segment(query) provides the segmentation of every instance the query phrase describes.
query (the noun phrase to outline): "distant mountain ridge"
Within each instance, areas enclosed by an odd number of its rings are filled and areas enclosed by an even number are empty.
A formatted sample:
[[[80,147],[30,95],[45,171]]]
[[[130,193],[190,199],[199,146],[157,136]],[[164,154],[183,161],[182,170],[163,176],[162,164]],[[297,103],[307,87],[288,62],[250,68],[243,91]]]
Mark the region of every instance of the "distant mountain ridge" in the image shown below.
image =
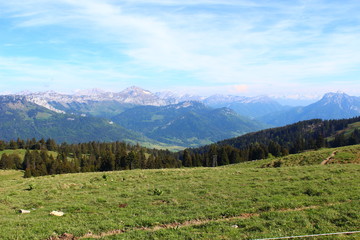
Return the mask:
[[[280,104],[272,98],[265,96],[248,97],[231,95],[223,95],[219,94],[206,97],[186,94],[182,96],[172,92],[161,92],[153,93],[136,86],[132,86],[120,92],[107,92],[99,89],[95,89],[80,91],[74,94],[61,94],[53,91],[33,93],[28,92],[21,94],[29,101],[58,113],[64,113],[87,114],[99,117],[110,118],[117,115],[126,110],[136,106],[165,106],[179,103],[185,101],[199,101],[210,107],[217,108],[225,107],[233,110],[243,116],[249,117],[274,126],[279,126],[313,118],[330,119],[349,118],[360,114],[360,98],[350,96],[344,93],[327,93],[318,101],[307,106],[293,107],[285,106]]]
[[[108,120],[87,116],[82,116],[55,112],[29,101],[23,96],[0,96],[0,139],[5,140],[18,139],[16,138],[28,139],[35,138],[39,139],[44,138],[44,139],[51,138],[59,142],[65,142],[72,143],[90,141],[116,141],[120,139],[134,143],[150,143],[159,144],[158,143],[145,137],[138,133],[133,132],[113,123]]]
[[[32,93],[28,92],[20,94],[26,97],[28,101],[32,102],[53,111],[60,113],[82,113],[109,118],[118,114],[122,111],[135,106],[163,106],[180,103],[186,101],[199,101],[209,106],[216,108],[226,107],[234,110],[239,114],[254,118],[276,111],[287,109],[287,107],[282,106],[274,100],[266,96],[249,97],[230,95],[221,95],[219,94],[206,97],[188,94],[180,95],[170,92],[160,92],[154,93],[136,86],[132,86],[120,92],[107,92],[100,89],[94,89],[78,91],[74,94],[63,94],[52,91]],[[98,112],[96,109],[103,110]]]
[[[71,105],[75,103],[81,104],[85,104],[93,102],[117,102],[121,104],[134,105],[153,105],[158,106],[167,104],[166,102],[158,97],[154,94],[146,90],[134,86],[126,89],[118,93],[102,91],[98,89],[94,89],[89,91],[78,92],[75,94],[63,94],[57,93],[53,91],[33,93],[29,93],[23,94],[28,100],[44,107],[49,108],[48,104],[54,108],[59,111],[65,112],[64,110],[72,111]],[[55,108],[57,107],[63,108],[61,110]]]
[[[172,105],[156,106],[130,104],[126,105],[115,101],[95,101],[93,97],[81,95],[76,97],[78,102],[73,101],[72,97],[52,92],[47,92],[43,94],[35,94],[0,96],[0,139],[9,140],[19,138],[52,138],[59,142],[65,141],[70,143],[92,141],[117,141],[117,140],[161,146],[167,145],[188,147],[201,145],[265,128],[265,125],[241,116],[229,109],[224,108],[216,109],[206,107],[203,103],[194,101],[187,101]],[[92,114],[83,114],[84,109],[91,113],[96,107],[100,109],[105,106],[115,109],[113,114],[122,107],[120,114],[107,119],[92,116]],[[124,100],[130,98],[127,96],[151,95],[151,93],[130,89]],[[100,93],[104,100],[104,94]],[[70,109],[71,113],[65,112]],[[94,94],[98,97],[99,93]]]
[[[195,101],[187,101],[176,104],[163,106],[140,106],[129,109],[111,119],[120,125],[132,130],[142,132],[148,137],[169,144],[174,144],[184,146],[196,146],[213,142],[227,138],[240,135],[257,130],[264,129],[265,125],[241,116],[232,110],[227,108],[221,108],[215,109],[205,106],[203,103]]]
[[[346,93],[339,92],[335,93],[328,93],[324,95],[322,99],[314,103],[304,107],[298,107],[292,108],[288,110],[271,113],[258,119],[261,121],[275,126],[281,126],[305,120],[314,119],[316,118],[325,120],[334,119],[339,119],[350,118],[360,116],[360,97],[349,96]]]
[[[55,121],[57,125],[51,134],[56,135],[56,131],[60,131],[60,126],[64,127],[69,125],[68,118],[92,122],[92,126],[87,128],[96,131],[101,129],[110,129],[108,125],[111,121],[115,123],[112,127],[119,128],[113,132],[119,134],[117,139],[121,140],[128,139],[132,141],[152,141],[186,147],[206,144],[272,126],[282,126],[305,120],[317,118],[322,119],[339,119],[355,117],[360,115],[360,98],[351,96],[344,93],[328,93],[320,100],[307,106],[299,107],[291,107],[285,106],[266,96],[249,97],[230,95],[215,95],[207,97],[186,94],[180,95],[170,92],[160,92],[154,93],[138,87],[132,86],[120,92],[108,92],[98,89],[79,91],[74,94],[63,94],[52,91],[32,93],[26,92],[16,95],[6,95],[0,96],[0,105],[4,105],[2,121],[9,121],[9,112],[15,116],[16,121],[20,121],[24,129],[33,129],[34,124],[45,124],[44,126],[55,125],[51,123],[47,125],[45,121]],[[47,132],[38,128],[34,133],[37,138],[46,136]],[[16,138],[23,129],[19,129],[7,135],[6,138]],[[92,135],[88,133],[88,137],[78,137],[82,140],[91,141]],[[71,141],[77,141],[75,128],[70,135],[74,137]],[[9,129],[16,129],[13,122],[10,126],[5,132],[10,133]],[[108,133],[113,141],[116,134]],[[38,112],[33,116],[28,116],[32,114]],[[85,136],[82,132],[79,136]],[[24,138],[32,135],[27,134]],[[93,128],[95,124],[98,128]]]
[[[289,107],[281,105],[279,103],[267,96],[247,97],[227,95],[229,96],[215,95],[209,97],[204,100],[204,103],[210,106],[215,107],[226,107],[232,109],[239,114],[245,116],[253,118],[257,118],[265,115],[271,113],[284,110],[289,109]]]

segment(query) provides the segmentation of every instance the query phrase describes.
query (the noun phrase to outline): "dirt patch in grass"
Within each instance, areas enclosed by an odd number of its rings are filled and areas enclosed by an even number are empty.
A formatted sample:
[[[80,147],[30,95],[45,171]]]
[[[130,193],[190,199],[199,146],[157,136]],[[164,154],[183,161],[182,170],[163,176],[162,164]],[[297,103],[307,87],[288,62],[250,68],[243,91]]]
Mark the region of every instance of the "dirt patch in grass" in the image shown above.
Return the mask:
[[[80,239],[78,238],[77,238],[73,235],[71,234],[65,233],[59,236],[53,236],[47,239],[48,240],[71,240]]]
[[[47,240],[55,240],[60,239],[69,240],[73,240],[89,238],[98,239],[109,236],[117,235],[122,234],[129,231],[158,231],[164,229],[180,228],[184,227],[195,226],[201,225],[209,223],[222,222],[231,221],[241,219],[246,219],[260,216],[260,213],[244,213],[238,216],[229,217],[225,217],[217,219],[197,219],[186,221],[181,223],[179,222],[175,222],[167,224],[163,224],[150,227],[144,227],[132,228],[124,230],[121,229],[117,230],[113,230],[105,232],[98,234],[88,233],[81,237],[74,238],[71,234],[69,238],[58,238],[50,238]],[[316,205],[304,207],[289,209],[281,209],[274,211],[267,211],[270,212],[294,212],[307,210],[311,209],[315,209],[326,206],[335,204],[329,204],[327,205]]]
[[[337,151],[333,151],[335,152],[331,152],[333,153],[327,158],[321,162],[321,165],[325,165],[329,163],[329,161],[330,161],[334,158],[337,153]]]

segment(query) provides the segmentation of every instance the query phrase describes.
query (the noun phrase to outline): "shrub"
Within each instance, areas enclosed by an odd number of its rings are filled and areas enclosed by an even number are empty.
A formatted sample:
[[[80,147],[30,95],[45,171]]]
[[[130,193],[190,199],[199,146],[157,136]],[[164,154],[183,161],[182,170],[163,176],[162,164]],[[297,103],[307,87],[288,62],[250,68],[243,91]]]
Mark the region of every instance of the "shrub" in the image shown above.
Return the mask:
[[[153,191],[153,194],[159,196],[163,194],[163,191],[157,188],[156,187]]]

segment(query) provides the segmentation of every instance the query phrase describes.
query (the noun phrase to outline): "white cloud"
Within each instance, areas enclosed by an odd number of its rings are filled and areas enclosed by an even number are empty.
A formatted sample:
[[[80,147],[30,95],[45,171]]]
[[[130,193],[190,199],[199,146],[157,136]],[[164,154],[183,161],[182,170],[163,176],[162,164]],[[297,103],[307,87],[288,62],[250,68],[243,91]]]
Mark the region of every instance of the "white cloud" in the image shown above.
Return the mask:
[[[98,86],[104,89],[111,89],[113,90],[122,89],[131,84],[131,80],[139,78],[140,76],[123,74],[111,68],[111,64],[104,63],[100,63],[96,66],[91,64],[87,65],[81,64],[69,64],[48,59],[46,63],[43,60],[34,58],[6,58],[0,57],[0,78],[6,80],[2,85],[7,86],[11,84],[15,81],[17,83],[16,87],[16,91],[25,90],[23,87],[32,87],[41,90],[47,89],[60,90],[66,92],[76,88],[85,88]],[[6,81],[7,77],[11,77],[12,81]]]
[[[7,14],[11,14],[20,32],[22,28],[59,27],[67,29],[69,35],[89,41],[96,41],[109,46],[113,44],[113,51],[128,56],[130,60],[119,58],[118,62],[109,62],[111,70],[106,74],[107,69],[90,71],[88,65],[77,61],[78,66],[62,64],[66,69],[57,73],[63,78],[82,79],[87,76],[94,80],[102,74],[118,78],[129,75],[114,67],[118,64],[124,64],[138,70],[140,76],[146,77],[143,69],[152,69],[160,72],[167,71],[180,71],[188,73],[200,86],[205,84],[230,86],[237,85],[248,85],[248,91],[257,92],[257,88],[277,89],[285,87],[289,89],[296,85],[295,91],[306,88],[317,79],[329,78],[329,87],[336,84],[334,76],[355,72],[360,63],[360,37],[359,18],[356,13],[360,8],[360,3],[356,1],[345,1],[340,4],[327,1],[296,1],[292,3],[280,3],[276,1],[202,0],[197,1],[183,0],[157,0],[119,1],[81,0],[76,1],[68,0],[51,1],[41,0],[30,0],[25,3],[21,1],[12,1],[8,3],[0,3],[0,7],[5,7]],[[27,73],[31,76],[48,76],[55,73],[40,68],[38,73],[31,72],[32,67],[28,67]],[[144,8],[145,4],[153,7]]]

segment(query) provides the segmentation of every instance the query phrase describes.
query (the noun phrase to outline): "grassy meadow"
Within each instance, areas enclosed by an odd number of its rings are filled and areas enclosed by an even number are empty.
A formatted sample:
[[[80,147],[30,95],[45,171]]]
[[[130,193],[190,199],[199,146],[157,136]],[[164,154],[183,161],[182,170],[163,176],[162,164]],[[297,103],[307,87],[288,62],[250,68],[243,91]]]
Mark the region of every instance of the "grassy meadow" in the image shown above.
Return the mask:
[[[214,168],[192,168],[124,171],[57,175],[24,179],[20,171],[0,171],[0,239],[48,239],[68,233],[68,240],[72,237],[86,239],[255,239],[287,236],[360,230],[360,170],[359,159],[360,145],[335,149],[326,149],[289,156],[277,159],[268,159]],[[312,238],[306,239],[360,239],[360,234]],[[64,211],[64,216],[58,217],[48,214],[54,210]],[[322,161],[330,156],[334,151],[338,153],[324,165],[320,165]],[[19,214],[19,209],[31,210],[29,214]],[[282,162],[276,165],[276,161]]]
[[[321,164],[325,159],[329,158],[327,164],[334,164],[341,163],[339,164],[351,163],[355,163],[360,164],[360,145],[355,145],[351,146],[342,147],[331,149],[327,148],[314,151],[309,151],[299,154],[288,155],[288,156],[271,159],[263,160],[262,167],[299,166],[312,165]],[[256,162],[254,166],[259,165]]]

